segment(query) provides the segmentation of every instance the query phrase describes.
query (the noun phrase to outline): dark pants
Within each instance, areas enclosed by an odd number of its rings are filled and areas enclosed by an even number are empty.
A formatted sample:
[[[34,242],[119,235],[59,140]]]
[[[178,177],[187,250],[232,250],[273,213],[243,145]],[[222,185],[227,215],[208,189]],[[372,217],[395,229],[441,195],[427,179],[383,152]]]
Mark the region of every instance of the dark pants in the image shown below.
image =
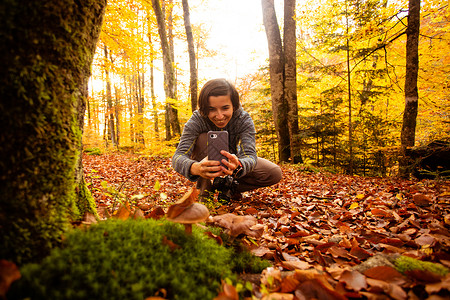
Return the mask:
[[[257,157],[257,163],[253,171],[238,179],[239,184],[238,188],[238,192],[244,192],[259,188],[273,185],[279,182],[282,177],[282,172],[279,166],[265,159]],[[192,159],[200,161],[207,156],[207,133],[202,133],[198,137],[192,153]],[[202,195],[204,190],[211,191],[211,180],[200,177],[197,183],[197,187]]]

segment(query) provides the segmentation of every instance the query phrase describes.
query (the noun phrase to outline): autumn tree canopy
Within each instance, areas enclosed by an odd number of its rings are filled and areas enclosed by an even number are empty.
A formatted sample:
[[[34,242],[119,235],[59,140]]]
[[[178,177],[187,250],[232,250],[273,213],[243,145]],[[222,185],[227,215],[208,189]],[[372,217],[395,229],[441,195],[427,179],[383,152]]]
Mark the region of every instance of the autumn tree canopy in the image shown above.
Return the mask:
[[[271,105],[270,97],[274,95],[273,75],[269,74],[269,48],[275,45],[274,40],[254,45],[255,50],[265,49],[267,56],[258,71],[233,79],[240,92],[244,108],[250,111],[257,128],[257,144],[259,155],[277,161],[302,155],[303,163],[326,167],[340,172],[379,175],[394,175],[397,170],[405,96],[405,81],[407,77],[406,44],[409,8],[407,1],[389,2],[375,0],[333,1],[296,1],[290,16],[284,17],[284,6],[278,3],[272,8],[278,24],[293,19],[296,30],[288,39],[289,31],[281,33],[280,37],[287,46],[281,53],[295,48],[295,101],[284,109],[289,120],[277,121],[279,110],[283,111],[284,104]],[[109,1],[93,68],[92,87],[86,121],[85,147],[105,146],[140,148],[153,154],[172,153],[170,146],[177,142],[177,124],[182,127],[191,114],[194,101],[190,96],[195,90],[193,78],[198,78],[197,89],[212,75],[203,71],[202,66],[206,60],[222,60],[220,49],[215,48],[207,29],[209,24],[203,22],[200,8],[213,4],[209,2],[188,1]],[[434,140],[447,139],[449,130],[448,88],[445,83],[448,79],[448,24],[449,20],[448,5],[433,0],[422,3],[420,15],[420,32],[418,46],[420,61],[418,69],[418,107],[415,146],[422,145]],[[263,24],[263,16],[268,8],[259,3],[250,8],[258,11],[261,30],[267,31]],[[162,13],[158,20],[154,7],[158,2]],[[174,74],[164,79],[164,71],[173,69]],[[294,147],[294,152],[280,155],[280,151]],[[283,68],[279,76],[293,75]],[[291,134],[279,141],[280,132]],[[165,30],[166,38],[161,39],[160,30]],[[246,5],[235,8],[236,12],[245,9]],[[167,79],[175,79],[169,88]],[[105,46],[109,56],[105,58]],[[118,141],[113,143],[114,135]]]

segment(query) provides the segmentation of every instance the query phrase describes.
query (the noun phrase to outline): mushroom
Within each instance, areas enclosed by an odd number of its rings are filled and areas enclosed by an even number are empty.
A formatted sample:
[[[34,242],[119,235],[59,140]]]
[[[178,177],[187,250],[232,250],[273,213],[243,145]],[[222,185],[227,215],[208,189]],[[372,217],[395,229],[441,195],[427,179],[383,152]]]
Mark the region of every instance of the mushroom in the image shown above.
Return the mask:
[[[179,223],[184,224],[186,233],[191,234],[192,232],[192,224],[193,224],[205,221],[209,216],[209,212],[208,208],[204,205],[199,203],[193,203],[182,211],[181,213],[176,216],[172,218],[168,218],[168,220]]]

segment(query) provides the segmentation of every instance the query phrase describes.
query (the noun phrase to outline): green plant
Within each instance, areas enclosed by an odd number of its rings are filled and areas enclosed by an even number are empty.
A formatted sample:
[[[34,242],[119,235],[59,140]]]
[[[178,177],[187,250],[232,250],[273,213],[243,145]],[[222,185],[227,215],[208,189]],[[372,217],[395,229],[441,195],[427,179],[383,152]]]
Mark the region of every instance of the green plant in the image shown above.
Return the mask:
[[[100,148],[94,147],[92,148],[90,148],[84,149],[84,153],[88,154],[89,155],[102,155],[103,153],[103,152]]]
[[[192,235],[186,235],[181,225],[166,221],[149,220],[130,220],[126,221],[112,220],[104,221],[85,230],[75,229],[68,233],[61,248],[56,248],[39,264],[28,264],[21,268],[22,279],[14,283],[8,296],[8,300],[29,298],[34,299],[141,299],[161,293],[167,293],[168,299],[212,299],[218,294],[221,278],[237,278],[231,271],[237,268],[246,269],[244,265],[237,267],[232,248],[221,246],[213,239],[209,238],[200,228],[194,228]],[[248,256],[241,256],[239,265],[243,263]]]
[[[395,260],[394,263],[397,270],[402,273],[413,270],[424,270],[432,272],[441,276],[444,276],[449,273],[448,269],[442,265],[430,262],[423,261],[409,257],[405,256],[401,256]]]

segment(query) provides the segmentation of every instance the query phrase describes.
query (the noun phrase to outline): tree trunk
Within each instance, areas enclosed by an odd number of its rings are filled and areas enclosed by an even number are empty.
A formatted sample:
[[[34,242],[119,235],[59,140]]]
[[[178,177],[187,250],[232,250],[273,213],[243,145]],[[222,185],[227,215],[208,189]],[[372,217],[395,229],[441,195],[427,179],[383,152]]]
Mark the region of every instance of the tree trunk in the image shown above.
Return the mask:
[[[283,162],[289,161],[290,155],[290,146],[289,131],[287,123],[288,105],[284,93],[284,58],[282,46],[281,37],[275,12],[274,4],[273,0],[261,0],[263,13],[263,20],[267,38],[269,51],[269,57],[270,79],[273,116],[274,120],[275,128],[277,134],[278,142],[279,160]]]
[[[162,13],[160,4],[159,0],[152,0],[152,6],[157,20],[158,26],[158,30],[160,37],[163,55],[164,75],[164,88],[166,96],[166,108],[169,121],[171,127],[174,135],[181,135],[181,131],[180,126],[178,119],[178,111],[176,107],[175,73],[172,59],[171,58],[171,53],[167,35],[166,30],[165,21]],[[166,137],[169,139],[173,138],[171,134],[166,132]]]
[[[48,254],[51,248],[61,241],[62,234],[69,226],[69,218],[78,214],[76,189],[81,177],[80,155],[83,119],[90,67],[100,31],[106,0],[95,0],[79,2],[51,0],[47,1],[9,1],[0,3],[0,34],[2,42],[0,48],[0,127],[7,130],[0,131],[0,208],[0,258],[11,260],[19,264],[39,259]]]
[[[189,58],[190,68],[190,84],[189,88],[191,101],[191,109],[193,113],[197,108],[197,85],[198,87],[197,80],[197,73],[195,51],[194,42],[191,25],[190,20],[190,16],[189,9],[188,0],[182,0],[183,10],[183,15],[186,34],[187,38]]]
[[[348,172],[351,176],[353,173],[353,134],[352,113],[352,109],[351,86],[351,78],[350,57],[350,53],[349,30],[349,20],[347,2],[345,3],[346,7],[345,15],[346,19],[346,55],[347,75],[347,79],[348,101],[348,125],[349,129],[348,133],[349,147],[349,157]]]
[[[413,147],[415,143],[415,135],[416,121],[418,110],[418,93],[417,82],[419,63],[418,49],[420,25],[420,0],[409,0],[409,5],[408,24],[406,32],[407,36],[406,51],[406,65],[405,88],[405,105],[401,135],[401,153],[399,161],[399,175],[404,178],[409,177],[411,171],[410,168],[411,163],[406,153],[406,149],[409,147]]]
[[[143,94],[144,86],[144,74],[142,74],[142,79],[141,77],[141,73],[140,75],[139,70],[137,70],[137,86],[138,90],[137,97],[137,104],[138,122],[138,126],[137,137],[139,145],[139,149],[141,149],[145,148],[144,127],[144,98]]]
[[[285,62],[285,77],[284,92],[288,106],[288,124],[290,144],[290,156],[292,164],[302,162],[302,158],[300,152],[299,139],[298,112],[296,76],[296,31],[295,8],[295,0],[285,0],[284,5],[284,34],[283,38]]]
[[[115,126],[114,110],[113,105],[112,98],[111,83],[109,75],[108,65],[107,60],[108,62],[108,50],[106,45],[104,45],[105,64],[105,68],[106,94],[107,109],[108,129],[108,139],[106,139],[111,141],[113,147],[116,147],[117,145]]]

